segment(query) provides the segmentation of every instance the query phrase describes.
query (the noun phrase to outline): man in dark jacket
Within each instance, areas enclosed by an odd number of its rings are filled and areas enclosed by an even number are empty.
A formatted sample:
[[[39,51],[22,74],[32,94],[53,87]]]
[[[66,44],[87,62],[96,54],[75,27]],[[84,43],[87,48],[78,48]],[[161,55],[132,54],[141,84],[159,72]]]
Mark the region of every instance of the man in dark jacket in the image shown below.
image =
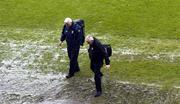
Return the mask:
[[[80,45],[82,46],[83,45],[83,41],[81,27],[77,24],[74,23],[71,18],[66,18],[64,21],[65,25],[64,25],[60,39],[60,45],[59,43],[60,47],[65,39],[66,40],[67,46],[68,55],[70,62],[70,66],[68,76],[67,74],[66,78],[70,78],[75,75],[74,74],[75,72],[79,72],[80,70],[78,63],[78,57],[80,46]]]
[[[100,70],[103,65],[103,59],[105,59],[106,67],[108,70],[110,67],[110,61],[108,55],[105,50],[103,46],[98,39],[95,38],[91,36],[86,36],[86,41],[89,45],[89,50],[88,48],[89,56],[91,61],[90,66],[91,70],[93,71],[95,75],[94,77],[96,88],[96,92],[95,97],[97,97],[101,95],[102,93],[101,82],[101,78],[103,75]]]

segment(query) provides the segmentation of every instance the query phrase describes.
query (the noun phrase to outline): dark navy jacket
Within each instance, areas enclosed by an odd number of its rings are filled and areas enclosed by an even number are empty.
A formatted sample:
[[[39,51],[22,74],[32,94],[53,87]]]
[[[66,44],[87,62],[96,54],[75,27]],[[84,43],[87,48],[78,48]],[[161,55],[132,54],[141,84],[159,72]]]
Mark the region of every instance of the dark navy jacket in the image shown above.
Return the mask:
[[[94,38],[94,40],[92,44],[90,45],[88,50],[90,59],[91,59],[91,66],[93,64],[98,67],[102,67],[103,63],[103,59],[105,59],[106,66],[107,65],[111,64],[110,63],[109,57],[108,56],[106,52],[105,51],[104,47],[103,46],[98,39]]]
[[[83,34],[81,28],[78,24],[74,24],[74,22],[71,27],[68,28],[64,25],[62,32],[62,34],[60,40],[61,41],[62,41],[66,40],[67,44],[67,47],[70,48],[79,48],[81,44],[82,46],[83,44],[83,39],[82,41],[83,37],[82,39],[83,35],[82,37]]]

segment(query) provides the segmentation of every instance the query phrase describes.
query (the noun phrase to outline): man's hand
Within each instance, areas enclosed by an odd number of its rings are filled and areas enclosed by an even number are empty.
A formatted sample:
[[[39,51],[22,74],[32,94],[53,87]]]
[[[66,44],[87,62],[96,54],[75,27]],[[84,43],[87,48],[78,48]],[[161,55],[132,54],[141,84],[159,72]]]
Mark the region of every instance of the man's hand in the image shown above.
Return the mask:
[[[62,46],[63,42],[61,40],[58,45],[58,46]]]
[[[110,65],[106,65],[106,68],[109,69],[110,69]]]

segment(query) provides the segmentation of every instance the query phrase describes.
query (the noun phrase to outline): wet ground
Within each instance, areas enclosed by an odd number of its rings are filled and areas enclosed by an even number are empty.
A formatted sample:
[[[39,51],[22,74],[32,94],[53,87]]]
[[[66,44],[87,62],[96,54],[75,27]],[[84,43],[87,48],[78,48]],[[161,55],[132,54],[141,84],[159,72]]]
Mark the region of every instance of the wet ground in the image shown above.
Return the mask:
[[[1,42],[0,44],[2,49],[1,51],[0,76],[0,104],[179,104],[180,100],[180,94],[179,89],[163,90],[159,86],[142,85],[120,82],[111,80],[108,75],[104,75],[103,80],[103,96],[96,98],[94,98],[94,83],[93,78],[84,78],[76,76],[70,79],[65,79],[65,74],[63,73],[51,71],[45,73],[45,72],[39,69],[43,68],[47,69],[52,66],[56,63],[60,56],[60,62],[66,64],[67,62],[63,54],[59,54],[54,46],[37,43],[27,42]],[[53,60],[46,60],[47,62],[43,62],[43,57],[48,57],[53,57]],[[121,54],[123,55],[124,50]],[[49,53],[48,55],[44,53]],[[51,63],[46,63],[49,61]],[[66,51],[65,49],[62,50]]]

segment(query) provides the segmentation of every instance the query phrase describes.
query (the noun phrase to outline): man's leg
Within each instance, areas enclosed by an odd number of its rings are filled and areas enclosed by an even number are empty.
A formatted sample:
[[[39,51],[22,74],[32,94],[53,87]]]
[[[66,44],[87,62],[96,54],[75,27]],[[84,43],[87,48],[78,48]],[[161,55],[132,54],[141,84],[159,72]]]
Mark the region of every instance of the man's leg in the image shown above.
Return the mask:
[[[79,67],[77,59],[78,60],[79,49],[71,49],[70,51],[69,49],[69,53],[68,51],[70,58],[70,64],[69,75],[70,77],[74,75],[74,73],[79,71],[80,70]],[[67,78],[69,78],[68,76]]]
[[[102,73],[100,72],[100,68],[96,68],[94,71],[95,74],[94,79],[95,80],[96,92],[95,97],[97,97],[101,95],[102,94],[101,81]]]
[[[69,65],[70,67],[69,68],[69,72],[67,76],[66,77],[66,78],[70,78],[70,77],[74,76],[73,63],[73,52],[71,48],[68,48],[68,56],[70,61]]]
[[[95,75],[94,80],[95,78],[96,91],[98,92],[102,92],[101,83],[101,73],[100,72],[96,72]]]
[[[74,57],[74,71],[76,72],[80,71],[79,65],[78,62],[79,49],[76,49]]]

